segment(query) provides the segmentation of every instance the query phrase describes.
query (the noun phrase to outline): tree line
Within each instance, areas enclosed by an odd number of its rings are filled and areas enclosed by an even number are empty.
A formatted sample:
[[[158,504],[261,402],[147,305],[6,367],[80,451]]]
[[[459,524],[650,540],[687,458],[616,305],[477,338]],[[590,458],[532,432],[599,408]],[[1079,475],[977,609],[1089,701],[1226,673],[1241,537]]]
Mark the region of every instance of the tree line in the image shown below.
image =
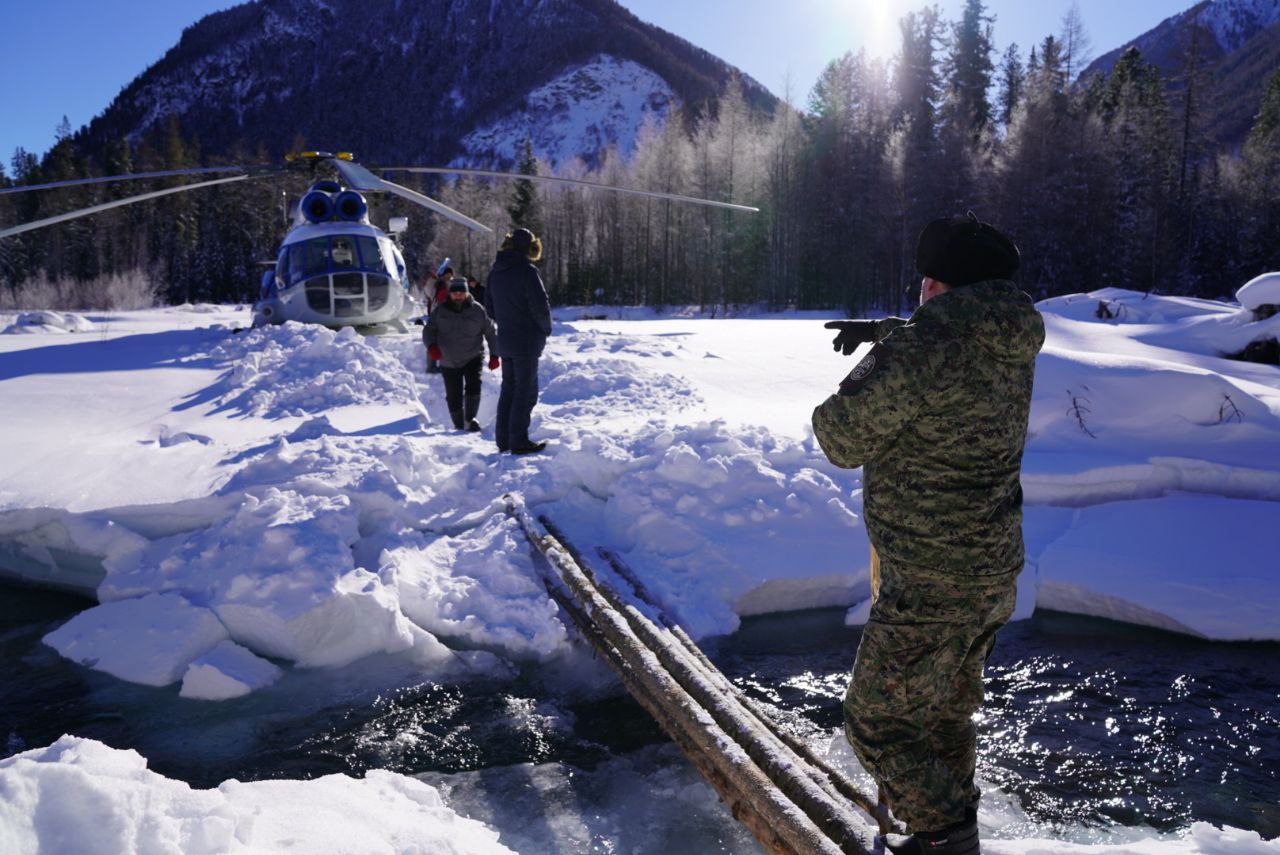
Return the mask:
[[[575,188],[478,179],[405,181],[485,223],[530,227],[545,240],[544,278],[556,304],[696,305],[713,312],[737,305],[896,311],[906,307],[905,287],[913,283],[915,237],[928,219],[971,210],[1013,234],[1024,255],[1019,284],[1038,298],[1111,286],[1171,294],[1224,297],[1253,275],[1280,267],[1280,70],[1271,75],[1248,138],[1237,151],[1214,143],[1206,118],[1213,93],[1210,73],[1189,44],[1178,80],[1172,82],[1131,47],[1107,74],[1080,79],[1089,41],[1075,8],[1055,32],[1024,53],[1015,45],[997,57],[993,41],[994,21],[981,0],[968,0],[958,21],[945,21],[935,6],[903,17],[899,49],[891,62],[848,53],[828,64],[803,105],[762,106],[732,80],[715,103],[696,111],[674,106],[664,121],[645,124],[631,153],[608,150],[593,168],[580,161],[557,164],[555,175],[757,206],[761,213],[747,214]],[[247,181],[173,196],[0,241],[0,281],[11,291],[37,276],[86,282],[128,270],[146,270],[167,302],[250,300],[285,228],[279,183]],[[18,149],[0,184],[56,181],[86,175],[233,163],[269,163],[266,151],[235,150],[207,159],[176,121],[132,148],[121,140],[100,152],[78,152],[67,126],[43,159]],[[393,199],[376,201],[372,216],[410,215],[404,250],[412,275],[421,276],[444,256],[482,280],[501,236],[480,236]],[[125,185],[92,186],[0,196],[0,222],[19,222],[141,191]],[[551,174],[526,145],[521,172]]]

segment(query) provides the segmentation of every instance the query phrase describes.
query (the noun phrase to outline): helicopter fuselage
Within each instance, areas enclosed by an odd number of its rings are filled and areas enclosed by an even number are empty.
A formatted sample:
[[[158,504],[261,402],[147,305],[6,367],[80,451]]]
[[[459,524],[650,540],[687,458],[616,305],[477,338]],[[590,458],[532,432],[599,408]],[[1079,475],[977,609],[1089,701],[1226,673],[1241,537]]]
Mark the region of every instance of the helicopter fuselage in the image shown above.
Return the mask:
[[[418,310],[409,293],[405,263],[399,249],[384,231],[366,222],[336,220],[316,223],[306,222],[293,226],[282,243],[275,268],[264,275],[260,297],[254,308],[254,326],[291,320],[334,327],[383,325],[411,318]]]

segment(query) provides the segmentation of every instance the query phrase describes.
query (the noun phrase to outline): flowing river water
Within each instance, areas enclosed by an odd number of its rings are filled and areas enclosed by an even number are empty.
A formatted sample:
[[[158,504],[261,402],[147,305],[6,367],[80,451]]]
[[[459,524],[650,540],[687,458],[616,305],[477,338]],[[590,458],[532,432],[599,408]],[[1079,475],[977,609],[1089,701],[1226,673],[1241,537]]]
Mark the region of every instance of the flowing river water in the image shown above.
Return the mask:
[[[755,847],[646,716],[588,653],[552,664],[522,666],[517,674],[444,685],[421,681],[402,660],[373,658],[344,669],[295,670],[273,688],[220,704],[179,699],[176,688],[138,687],[68,662],[40,642],[43,636],[89,604],[81,598],[0,584],[0,757],[48,744],[65,732],[142,752],[153,770],[201,788],[227,779],[302,778],[383,768],[420,776],[441,788],[452,807],[500,829],[503,842],[520,851],[752,851]],[[1101,620],[1043,612],[1004,629],[987,668],[987,702],[978,723],[984,808],[1000,814],[998,836],[1060,836],[1083,842],[1178,830],[1199,819],[1280,836],[1280,643],[1213,643]],[[839,755],[840,702],[861,631],[844,626],[841,608],[748,618],[734,635],[704,641],[704,647],[722,670],[748,693],[776,707],[784,726]]]

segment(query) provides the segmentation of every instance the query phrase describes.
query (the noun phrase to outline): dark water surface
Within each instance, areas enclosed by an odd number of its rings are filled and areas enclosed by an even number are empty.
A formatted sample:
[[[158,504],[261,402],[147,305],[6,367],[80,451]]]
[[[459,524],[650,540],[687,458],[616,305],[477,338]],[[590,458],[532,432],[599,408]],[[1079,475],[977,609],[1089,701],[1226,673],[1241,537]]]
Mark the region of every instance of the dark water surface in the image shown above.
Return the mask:
[[[1148,825],[1168,831],[1198,820],[1256,830],[1271,838],[1280,834],[1280,643],[1213,643],[1116,622],[1043,611],[1030,620],[1009,624],[1001,633],[986,670],[987,698],[979,725],[979,777],[1017,795],[1031,820],[1054,826]],[[840,727],[843,692],[861,630],[842,626],[843,611],[819,610],[797,614],[769,616],[746,621],[738,633],[719,642],[716,663],[747,690],[824,728]]]
[[[383,767],[406,773],[470,771],[521,763],[559,762],[587,770],[663,739],[636,704],[615,694],[602,666],[585,655],[577,661],[527,669],[512,680],[479,679],[449,686],[421,681],[403,660],[374,658],[340,670],[293,671],[276,686],[241,699],[215,703],[179,699],[176,686],[160,689],[132,685],[64,661],[39,639],[89,604],[80,598],[0,584],[0,757],[49,744],[65,732],[140,751],[158,773],[206,788],[227,779],[304,778]],[[1198,820],[1257,830],[1268,838],[1280,834],[1280,644],[1216,644],[1105,621],[1051,613],[1006,627],[988,665],[988,701],[979,725],[980,777],[1015,797],[1032,823],[1067,828],[1141,824],[1168,831]],[[790,728],[812,735],[840,727],[840,702],[861,631],[843,626],[843,609],[825,609],[747,619],[739,632],[705,645],[715,662],[746,691],[781,708]]]

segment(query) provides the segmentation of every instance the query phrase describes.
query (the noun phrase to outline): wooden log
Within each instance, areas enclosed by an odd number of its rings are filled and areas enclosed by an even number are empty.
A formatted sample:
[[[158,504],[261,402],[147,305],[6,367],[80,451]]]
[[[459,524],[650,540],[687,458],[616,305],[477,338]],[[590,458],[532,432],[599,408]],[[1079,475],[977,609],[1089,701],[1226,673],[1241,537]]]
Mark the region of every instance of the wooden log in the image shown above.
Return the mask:
[[[641,643],[656,654],[660,662],[677,681],[714,719],[719,726],[739,743],[777,786],[811,818],[844,852],[865,853],[872,845],[870,829],[853,814],[849,802],[841,795],[763,721],[743,705],[735,692],[725,689],[733,685],[713,666],[706,668],[667,632],[656,625],[633,605],[626,602],[609,585],[596,585],[596,591],[617,611],[624,616]],[[584,575],[590,575],[589,568],[583,567]]]
[[[747,828],[770,855],[806,855],[795,852],[769,824],[734,783],[718,769],[712,758],[692,739],[677,724],[658,701],[652,697],[642,683],[634,678],[619,653],[567,594],[555,590],[548,586],[550,594],[572,619],[584,636],[614,670],[629,693],[649,714],[729,807],[732,817]]]
[[[519,521],[527,537],[552,566],[573,595],[586,618],[616,652],[623,683],[638,682],[644,696],[659,707],[664,720],[669,720],[684,737],[676,744],[682,748],[684,739],[695,744],[713,768],[716,778],[724,777],[742,797],[734,814],[758,814],[762,821],[749,828],[769,851],[789,851],[802,855],[838,855],[842,851],[821,829],[769,779],[741,746],[727,735],[714,720],[664,669],[654,653],[643,646],[625,621],[592,586],[577,563],[551,536],[540,531],[517,497],[508,496],[508,512]],[[777,850],[779,839],[787,850]]]
[[[611,550],[601,548],[597,550],[616,573],[630,585],[641,600],[655,610],[661,623],[672,635],[701,665],[720,690],[733,695],[768,729],[811,766],[817,776],[823,779],[840,796],[855,804],[875,820],[881,834],[888,832],[907,833],[906,826],[890,818],[883,802],[864,793],[840,770],[818,755],[804,742],[776,726],[767,707],[748,696],[710,661],[700,647],[668,612],[621,557]]]

